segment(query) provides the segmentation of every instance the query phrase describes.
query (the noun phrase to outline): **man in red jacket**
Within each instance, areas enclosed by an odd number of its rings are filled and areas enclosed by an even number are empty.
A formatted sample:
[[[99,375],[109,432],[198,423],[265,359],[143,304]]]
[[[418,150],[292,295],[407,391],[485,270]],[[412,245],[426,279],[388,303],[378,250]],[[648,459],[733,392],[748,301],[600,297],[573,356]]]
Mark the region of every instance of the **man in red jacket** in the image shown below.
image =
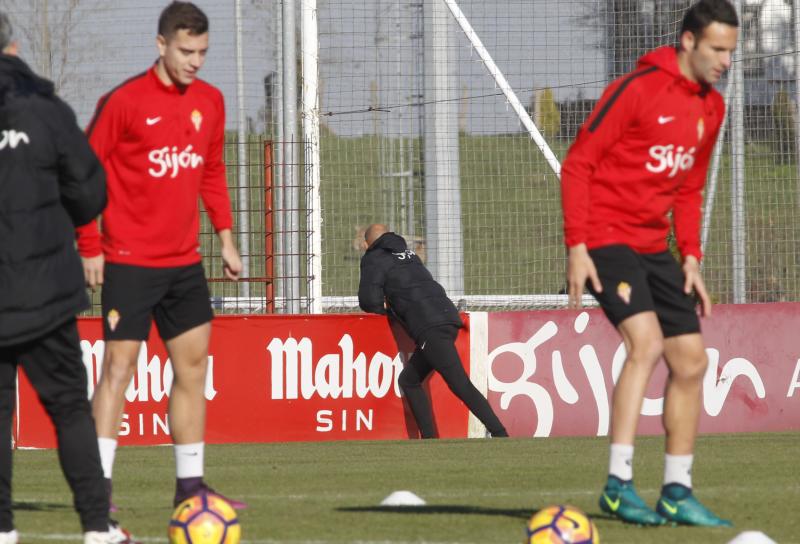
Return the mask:
[[[599,503],[602,510],[627,522],[655,526],[670,521],[688,525],[721,526],[731,525],[704,507],[692,494],[691,468],[702,399],[702,382],[707,363],[693,293],[699,298],[702,314],[709,317],[712,305],[700,273],[701,252],[699,238],[702,192],[712,151],[724,114],[724,102],[713,86],[730,66],[737,39],[738,17],[728,0],[700,0],[685,13],[677,47],[661,47],[642,57],[635,71],[611,83],[586,121],[566,157],[562,172],[562,201],[568,260],[568,290],[571,307],[579,307],[584,286],[588,287],[624,340],[628,356],[613,393],[609,477]],[[633,487],[632,460],[636,428],[648,381],[662,354],[670,370],[663,401],[666,450],[664,485],[654,512],[642,501]],[[670,228],[669,213],[683,264],[679,266],[668,250],[666,238]]]
[[[208,18],[192,3],[175,1],[165,8],[159,18],[157,44],[160,58],[150,70],[129,79],[101,98],[87,131],[91,144],[107,171],[109,203],[102,217],[102,239],[95,221],[79,231],[78,242],[88,286],[101,285],[105,346],[102,374],[92,400],[104,473],[110,490],[113,463],[124,406],[124,394],[136,368],[141,343],[148,338],[152,317],[166,346],[175,373],[169,397],[169,420],[176,458],[176,504],[189,496],[209,490],[204,482],[205,385],[212,310],[200,253],[198,195],[202,200],[220,240],[225,275],[235,281],[243,267],[231,233],[232,219],[223,161],[225,116],[222,93],[197,77],[209,47]]]

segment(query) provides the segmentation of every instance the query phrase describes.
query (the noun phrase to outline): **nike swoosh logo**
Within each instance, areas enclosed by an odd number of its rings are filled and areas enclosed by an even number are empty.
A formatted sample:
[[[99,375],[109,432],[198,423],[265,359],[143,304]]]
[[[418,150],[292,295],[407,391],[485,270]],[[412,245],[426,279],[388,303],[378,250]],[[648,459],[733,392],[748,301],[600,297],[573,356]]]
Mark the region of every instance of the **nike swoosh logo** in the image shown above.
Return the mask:
[[[603,493],[603,498],[611,510],[612,512],[616,512],[620,505],[620,500],[622,500],[618,497],[617,499],[613,501],[609,498],[607,494]]]
[[[669,514],[673,515],[677,514],[678,510],[678,509],[677,505],[673,506],[666,501],[662,499],[661,503],[664,508]]]
[[[157,124],[162,118],[160,115],[159,117],[151,118],[146,118],[146,123],[149,127],[150,126]]]
[[[676,118],[673,116],[659,116],[658,119],[658,123],[662,125],[673,121]]]

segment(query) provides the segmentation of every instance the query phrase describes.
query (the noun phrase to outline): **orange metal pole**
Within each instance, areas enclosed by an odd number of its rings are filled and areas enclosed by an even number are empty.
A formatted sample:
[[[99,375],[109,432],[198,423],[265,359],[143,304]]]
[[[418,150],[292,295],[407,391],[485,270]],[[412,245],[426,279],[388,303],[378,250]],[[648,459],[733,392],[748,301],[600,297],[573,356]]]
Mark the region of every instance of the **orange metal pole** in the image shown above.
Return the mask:
[[[269,140],[264,140],[264,171],[265,191],[264,195],[265,225],[264,253],[265,257],[265,283],[266,313],[275,313],[274,284],[274,220],[273,197],[273,185],[274,179],[273,172],[274,168],[273,157],[273,141]]]

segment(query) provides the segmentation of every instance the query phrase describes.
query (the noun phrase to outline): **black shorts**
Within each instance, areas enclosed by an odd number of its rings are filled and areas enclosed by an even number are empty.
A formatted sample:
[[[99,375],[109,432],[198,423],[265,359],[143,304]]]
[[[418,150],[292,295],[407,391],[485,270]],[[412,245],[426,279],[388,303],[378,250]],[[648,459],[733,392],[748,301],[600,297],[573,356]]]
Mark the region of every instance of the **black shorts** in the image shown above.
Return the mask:
[[[603,289],[603,293],[596,293],[587,281],[587,287],[597,300],[606,315],[615,327],[628,317],[647,311],[655,311],[665,338],[686,334],[700,332],[700,325],[694,296],[683,292],[685,278],[680,266],[668,251],[652,254],[639,254],[626,245],[612,245],[588,250],[598,272]]]
[[[157,268],[105,263],[104,280],[101,297],[105,340],[144,340],[148,338],[153,317],[161,338],[167,341],[195,327],[211,321],[213,317],[209,292],[203,268],[200,263],[183,267]]]

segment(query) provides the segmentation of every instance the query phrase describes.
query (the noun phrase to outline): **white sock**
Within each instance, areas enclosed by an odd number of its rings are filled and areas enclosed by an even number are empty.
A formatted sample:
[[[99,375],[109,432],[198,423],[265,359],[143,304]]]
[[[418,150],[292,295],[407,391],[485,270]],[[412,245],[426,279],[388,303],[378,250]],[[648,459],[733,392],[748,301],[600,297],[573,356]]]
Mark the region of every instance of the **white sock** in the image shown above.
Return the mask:
[[[117,448],[117,440],[109,438],[98,437],[98,443],[100,458],[104,476],[107,479],[111,479],[116,450]]]
[[[174,445],[174,450],[176,462],[176,474],[177,478],[183,478],[202,477],[204,464],[204,442],[198,442],[198,443]]]
[[[110,532],[89,531],[84,533],[84,544],[104,544],[110,542]]]
[[[691,475],[693,460],[693,455],[675,455],[665,454],[665,462],[664,485],[672,483],[678,483],[690,489],[692,488],[692,482]]]
[[[628,481],[633,479],[632,461],[634,452],[634,446],[625,444],[614,444],[612,443],[610,447],[609,470],[609,474],[614,476],[624,481]]]

